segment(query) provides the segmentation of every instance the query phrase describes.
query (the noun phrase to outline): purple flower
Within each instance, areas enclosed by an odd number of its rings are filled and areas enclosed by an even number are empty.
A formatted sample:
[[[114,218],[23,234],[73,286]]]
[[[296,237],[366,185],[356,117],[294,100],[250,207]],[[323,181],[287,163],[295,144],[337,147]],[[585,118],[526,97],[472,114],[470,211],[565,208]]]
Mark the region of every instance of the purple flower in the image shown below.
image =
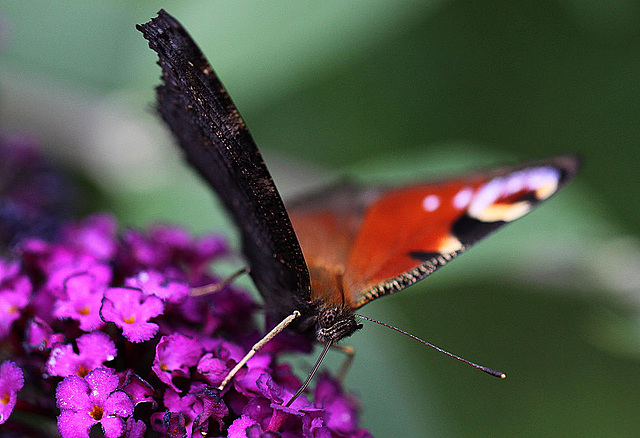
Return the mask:
[[[229,414],[229,410],[222,399],[219,390],[203,385],[195,394],[202,403],[202,411],[198,413],[194,421],[193,428],[193,433],[198,433],[203,436],[206,436],[208,431],[208,425],[210,420],[216,421],[220,430],[224,427],[223,418]],[[198,389],[196,385],[193,385],[192,390]]]
[[[227,287],[213,294],[197,297],[191,297],[180,304],[180,311],[188,321],[198,325],[198,333],[210,336],[220,332],[233,332],[237,342],[246,338],[252,338],[255,343],[256,327],[253,320],[253,316],[257,307],[251,296],[246,292],[234,287]],[[219,280],[209,281],[213,283]]]
[[[58,418],[58,431],[63,438],[88,437],[91,427],[99,422],[106,438],[117,438],[123,434],[125,425],[124,419],[132,415],[134,407],[132,400],[124,391],[118,388],[119,377],[109,368],[99,368],[92,371],[83,378],[75,375],[68,376],[58,385],[56,393],[57,405],[61,412]]]
[[[220,427],[225,423],[221,420],[229,414],[229,410],[216,392],[208,388],[203,383],[198,384],[192,384],[188,393],[182,396],[170,388],[166,390],[163,402],[166,408],[173,414],[182,414],[186,420],[185,424],[186,426],[187,436],[206,435],[207,429],[207,420],[211,419],[217,422]]]
[[[247,438],[255,436],[262,437],[264,433],[264,431],[258,422],[252,418],[243,414],[242,416],[238,418],[229,426],[228,431],[228,438]]]
[[[222,382],[228,373],[244,355],[243,349],[239,346],[221,339],[217,339],[212,342],[200,342],[207,352],[200,359],[197,365],[197,370],[211,386],[218,387]],[[258,362],[251,360],[248,365],[251,366]]]
[[[175,377],[190,377],[189,368],[195,366],[203,354],[203,350],[199,343],[193,339],[178,333],[167,336],[163,336],[156,347],[156,354],[152,368],[155,373],[161,381],[178,393],[180,391],[174,384],[172,380]]]
[[[156,225],[152,227],[149,233],[149,240],[168,249],[172,252],[184,252],[188,251],[191,243],[191,238],[190,234],[180,227],[164,224]]]
[[[187,419],[184,413],[167,411],[165,413],[157,412],[151,415],[150,419],[154,430],[162,434],[166,438],[183,438],[189,436],[187,432]]]
[[[8,333],[13,322],[18,319],[21,315],[20,311],[28,304],[32,289],[31,281],[25,276],[19,275],[15,275],[4,279],[0,284],[0,339],[4,338]]]
[[[227,255],[229,251],[226,239],[220,235],[211,234],[198,237],[192,245],[194,253],[198,259],[208,262],[220,256]]]
[[[213,353],[206,353],[200,360],[197,365],[197,371],[204,376],[204,377],[209,384],[215,387],[219,386],[233,366],[229,361],[214,357]]]
[[[106,287],[111,281],[112,271],[110,267],[100,262],[96,262],[94,258],[87,255],[74,256],[69,260],[67,260],[68,253],[63,249],[54,253],[54,259],[59,257],[57,261],[53,261],[51,266],[47,267],[47,281],[45,287],[46,290],[57,298],[68,299],[67,287],[67,281],[74,276],[87,275],[92,277],[93,284],[92,288],[99,289]]]
[[[99,422],[106,436],[142,436],[149,427],[172,435],[208,433],[208,428],[216,424],[222,435],[257,437],[273,436],[326,438],[366,436],[366,431],[358,429],[356,403],[343,393],[336,381],[320,380],[315,393],[298,398],[290,407],[283,406],[293,395],[302,382],[280,358],[282,351],[308,350],[311,342],[283,333],[247,362],[221,394],[216,388],[260,335],[253,318],[257,306],[248,293],[232,286],[210,296],[190,297],[188,279],[199,285],[217,281],[202,272],[204,260],[220,253],[215,239],[197,240],[173,228],[156,228],[150,233],[128,232],[129,242],[115,239],[115,251],[108,250],[113,227],[107,223],[102,233],[87,219],[82,225],[65,227],[64,237],[72,240],[49,243],[31,238],[24,244],[16,262],[0,264],[0,287],[24,290],[15,308],[26,323],[14,325],[10,334],[20,336],[24,350],[12,350],[11,344],[1,344],[17,355],[30,354],[28,370],[45,369],[46,373],[30,376],[29,381],[38,382],[44,400],[58,377],[65,377],[58,386],[59,430],[63,438],[87,435],[92,426]],[[146,404],[137,420],[130,418],[134,405]],[[115,331],[104,322],[112,322],[122,330]],[[110,360],[117,371],[103,368]],[[145,381],[151,372],[159,378]],[[142,254],[152,266],[144,266]],[[38,286],[31,294],[31,284]]]
[[[193,394],[189,393],[181,397],[177,392],[169,388],[165,392],[164,399],[163,401],[166,408],[173,413],[180,413],[184,415],[186,419],[187,431],[187,436],[191,436],[191,425],[198,414],[202,409],[202,405],[198,401],[197,397]]]
[[[49,350],[53,344],[64,342],[64,335],[61,333],[55,333],[48,323],[41,318],[36,316],[27,323],[25,334],[24,346],[27,351],[38,351],[43,352]]]
[[[189,260],[189,267],[193,274],[193,278],[199,278],[207,269],[211,261],[218,257],[227,255],[229,251],[227,242],[224,236],[211,234],[202,236],[192,241],[190,251],[185,255]]]
[[[149,237],[151,241],[170,250],[172,259],[180,259],[187,263],[189,271],[191,271],[193,276],[197,278],[207,266],[211,260],[222,255],[226,254],[228,250],[225,238],[221,236],[209,235],[194,239],[186,232],[182,229],[174,226],[166,225],[157,225],[150,230]]]
[[[99,332],[92,332],[81,336],[76,340],[78,353],[74,352],[73,345],[69,344],[57,344],[52,349],[47,364],[47,373],[52,376],[58,376],[65,377],[73,374],[83,377],[94,369],[102,366],[104,362],[110,361],[114,359],[117,353],[115,344],[106,333]]]
[[[146,424],[142,420],[138,421],[131,417],[126,420],[124,438],[144,438],[147,428]]]
[[[242,410],[243,417],[249,418],[258,425],[261,431],[278,431],[282,433],[296,431],[300,432],[305,418],[310,416],[321,417],[322,409],[316,408],[302,395],[289,407],[282,406],[293,396],[295,390],[291,391],[275,382],[267,370],[264,370],[253,384],[257,389],[258,393],[250,397],[249,401]],[[259,429],[246,419],[242,426],[251,427],[255,430]],[[235,427],[239,427],[238,423]]]
[[[153,295],[167,302],[176,303],[182,301],[189,296],[190,289],[188,284],[185,281],[168,279],[167,277],[159,272],[151,270],[140,271],[136,276],[125,279],[125,285],[129,287],[138,288],[146,295]]]
[[[0,284],[17,276],[20,272],[20,264],[16,261],[12,261],[0,259]]]
[[[57,299],[54,305],[53,315],[59,318],[70,318],[79,322],[80,329],[87,332],[100,328],[104,323],[100,317],[100,308],[102,304],[104,286],[92,275],[87,273],[80,273],[67,278],[64,283],[64,290],[66,298]]]
[[[95,214],[78,223],[68,225],[62,230],[64,240],[78,252],[90,255],[97,260],[109,260],[114,256],[117,250],[116,232],[117,228],[117,222],[113,216],[106,214]]]
[[[254,396],[261,393],[258,383],[262,375],[267,376],[270,374],[271,356],[263,354],[257,354],[247,362],[247,368],[234,379],[234,386],[239,392],[248,397]]]
[[[95,255],[85,251],[81,244],[73,241],[69,242],[64,241],[51,243],[35,238],[31,238],[21,242],[20,246],[23,259],[26,265],[41,272],[46,277],[45,288],[57,297],[64,298],[64,282],[71,276],[82,273],[93,275],[97,284],[106,285],[111,281],[112,269],[104,262],[108,260],[100,260]],[[80,225],[69,224],[68,227],[72,228]]]
[[[21,390],[24,384],[24,379],[22,370],[12,361],[5,361],[0,366],[0,425],[6,422],[11,414],[17,402],[17,392]]]
[[[357,411],[357,405],[353,399],[343,394],[338,382],[327,375],[323,374],[318,381],[315,390],[315,402],[316,406],[324,409],[324,418],[326,426],[334,432],[346,435],[353,434],[357,429],[358,420]]]
[[[150,240],[142,233],[135,230],[127,230],[122,237],[123,245],[124,250],[121,255],[121,263],[125,269],[132,271],[126,275],[132,275],[144,269],[152,269],[162,271],[168,267],[171,261],[171,253],[170,249],[164,246]]]
[[[135,343],[146,341],[154,337],[159,328],[158,324],[147,322],[151,319],[163,313],[164,307],[162,300],[154,296],[144,296],[141,290],[133,288],[116,287],[107,289],[104,294],[104,300],[102,304],[101,314],[104,321],[108,322],[112,322],[122,329],[124,336],[130,341]]]
[[[150,402],[154,408],[158,405],[153,398],[154,388],[147,382],[136,374],[131,370],[128,370],[125,375],[122,387],[132,399],[136,407],[139,403]]]
[[[147,235],[130,229],[123,235],[124,252],[121,256],[121,260],[133,273],[145,269],[152,269],[167,273],[173,273],[182,271],[177,265],[178,261],[186,266],[192,280],[198,279],[204,272],[209,263],[215,258],[227,253],[227,246],[224,237],[209,235],[195,240],[184,230],[174,226],[164,225],[158,225],[151,228]]]

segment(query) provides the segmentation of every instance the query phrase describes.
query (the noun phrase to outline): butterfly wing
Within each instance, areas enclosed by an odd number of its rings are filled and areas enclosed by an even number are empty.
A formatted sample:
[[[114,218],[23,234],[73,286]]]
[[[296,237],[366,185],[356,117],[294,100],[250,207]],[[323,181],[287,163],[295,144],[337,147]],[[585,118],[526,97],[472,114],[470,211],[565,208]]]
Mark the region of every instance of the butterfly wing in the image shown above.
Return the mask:
[[[373,189],[359,190],[352,186],[343,189],[337,188],[291,204],[289,211],[311,273],[312,297],[357,308],[378,297],[398,291],[429,275],[478,241],[504,225],[523,216],[539,203],[555,193],[575,175],[579,164],[576,157],[565,156],[517,168],[499,169],[471,175],[466,178],[414,185],[393,189]],[[336,240],[332,239],[334,234],[340,237]]]
[[[275,317],[285,316],[298,307],[300,301],[309,301],[309,274],[298,242],[280,196],[257,148],[242,118],[213,70],[197,46],[180,23],[162,9],[157,18],[137,27],[148,41],[150,48],[157,52],[162,70],[162,83],[157,89],[158,110],[176,137],[187,159],[216,192],[235,222],[241,234],[244,254],[250,264],[250,273],[258,289],[264,297],[268,308],[277,309]]]
[[[217,192],[241,232],[244,253],[249,262],[253,279],[275,318],[281,318],[311,299],[357,308],[376,298],[399,290],[425,277],[498,228],[522,216],[569,181],[577,171],[579,161],[574,157],[562,157],[522,167],[480,173],[466,178],[411,186],[398,189],[372,188],[363,189],[350,185],[339,186],[291,204],[290,213],[297,236],[266,166],[241,117],[213,70],[182,26],[166,12],[160,11],[156,19],[138,27],[159,56],[163,83],[158,89],[158,110],[177,138],[189,161]]]
[[[378,188],[365,188],[348,183],[340,183],[294,200],[287,203],[287,208],[310,271],[311,285],[311,298],[339,305],[345,304],[342,281],[351,249],[361,228],[365,213],[372,203],[384,192]]]

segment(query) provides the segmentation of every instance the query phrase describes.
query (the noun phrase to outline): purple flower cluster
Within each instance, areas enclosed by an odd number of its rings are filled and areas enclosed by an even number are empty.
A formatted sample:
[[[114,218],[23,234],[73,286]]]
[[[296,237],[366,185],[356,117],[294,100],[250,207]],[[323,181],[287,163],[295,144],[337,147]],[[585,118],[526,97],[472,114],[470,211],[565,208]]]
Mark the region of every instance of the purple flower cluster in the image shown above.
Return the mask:
[[[211,264],[230,253],[223,237],[211,235],[195,238],[177,227],[155,226],[146,231],[128,230],[119,233],[115,218],[102,213],[61,227],[54,240],[26,236],[5,250],[0,262],[0,422],[2,428],[21,436],[45,436],[48,422],[56,421],[58,433],[64,438],[88,437],[98,427],[106,438],[156,436],[181,437],[216,436],[243,437],[367,437],[369,432],[358,428],[356,400],[341,391],[339,383],[326,374],[320,376],[314,391],[298,398],[289,408],[284,406],[302,383],[280,356],[284,351],[308,351],[311,343],[288,340],[286,333],[255,355],[222,392],[216,389],[226,375],[265,331],[254,322],[258,307],[248,293],[232,285],[208,296],[190,296],[190,288],[221,281],[208,271]]]

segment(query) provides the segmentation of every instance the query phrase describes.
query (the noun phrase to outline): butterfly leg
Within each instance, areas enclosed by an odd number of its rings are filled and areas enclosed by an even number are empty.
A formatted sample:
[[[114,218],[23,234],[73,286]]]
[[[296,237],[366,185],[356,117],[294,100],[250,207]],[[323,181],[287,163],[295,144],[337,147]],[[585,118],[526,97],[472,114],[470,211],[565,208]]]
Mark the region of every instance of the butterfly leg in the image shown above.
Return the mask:
[[[197,287],[191,288],[190,293],[191,296],[200,296],[219,292],[219,291],[230,284],[234,281],[240,276],[244,274],[249,273],[249,267],[245,267],[235,272],[223,280],[219,282]]]
[[[296,310],[292,314],[288,316],[276,326],[251,348],[251,349],[231,371],[227,375],[219,386],[218,388],[221,392],[237,373],[255,354],[258,351],[278,334],[282,331],[297,318],[301,316],[300,312]]]
[[[345,380],[347,372],[348,372],[351,366],[355,356],[355,348],[351,346],[332,345],[332,349],[333,348],[345,354],[345,359],[340,368],[338,372],[338,379],[341,383]]]

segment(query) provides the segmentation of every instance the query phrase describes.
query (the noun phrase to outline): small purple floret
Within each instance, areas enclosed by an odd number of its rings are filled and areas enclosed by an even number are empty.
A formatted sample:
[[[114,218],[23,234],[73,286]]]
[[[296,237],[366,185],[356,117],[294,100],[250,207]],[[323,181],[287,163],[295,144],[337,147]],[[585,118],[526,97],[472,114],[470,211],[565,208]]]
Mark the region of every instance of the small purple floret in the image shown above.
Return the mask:
[[[17,394],[22,388],[24,384],[24,379],[23,372],[13,361],[5,361],[0,366],[0,425],[6,422],[13,411],[17,401]]]
[[[74,352],[73,345],[69,344],[55,344],[51,350],[49,358],[47,362],[47,373],[52,376],[58,376],[65,377],[73,374],[83,377],[88,373],[94,369],[102,366],[106,362],[113,360],[116,356],[117,352],[115,344],[108,335],[102,332],[97,331],[80,336],[76,341],[78,353]]]
[[[124,419],[132,415],[134,406],[132,400],[125,392],[118,388],[119,379],[112,369],[104,368],[99,368],[87,374],[84,378],[74,375],[68,376],[59,384],[56,393],[57,405],[61,412],[58,418],[58,430],[62,438],[87,436],[92,426],[99,423],[103,430],[104,434],[107,438],[116,438],[122,435],[125,423]]]
[[[144,438],[146,433],[147,428],[146,424],[142,421],[138,421],[131,417],[127,419],[125,426],[125,430],[124,437],[127,438]]]
[[[124,377],[122,387],[129,395],[136,406],[141,403],[146,402],[150,402],[153,406],[155,408],[157,404],[153,397],[154,389],[149,383],[136,374],[132,370],[128,370]]]
[[[203,349],[197,341],[187,336],[177,333],[163,337],[156,347],[156,354],[152,369],[160,380],[175,391],[179,392],[179,390],[174,384],[172,380],[175,377],[189,377],[190,373],[189,368],[197,364],[203,353]]]
[[[140,289],[132,288],[119,287],[117,288],[110,288],[105,291],[101,310],[100,312],[104,321],[113,323],[122,329],[124,337],[130,341],[135,343],[146,341],[154,337],[158,331],[159,327],[157,324],[149,322],[149,320],[163,313],[164,307],[162,300],[154,296],[144,296]]]
[[[64,334],[54,332],[50,325],[45,321],[39,317],[36,316],[27,323],[25,334],[24,346],[27,351],[37,351],[44,352],[49,350],[53,344],[64,342]]]
[[[75,224],[71,224],[65,227],[62,232],[65,240],[79,252],[90,255],[97,260],[108,260],[114,257],[117,250],[117,242],[116,238],[117,222],[113,216],[106,214],[98,214],[87,217],[83,222]]]
[[[153,295],[167,302],[176,303],[182,301],[189,296],[190,289],[186,281],[169,279],[161,273],[153,270],[145,270],[132,277],[125,279],[125,285],[129,287],[140,289],[145,295]]]
[[[8,333],[12,325],[21,315],[21,310],[29,303],[32,287],[30,280],[25,276],[21,275],[17,275],[12,277],[6,277],[0,284],[0,339],[4,338]]]
[[[64,294],[66,298],[61,298],[55,301],[53,315],[58,318],[69,318],[78,321],[81,330],[88,332],[97,329],[104,325],[99,313],[103,297],[104,285],[91,274],[85,272],[68,277],[64,282]]]

